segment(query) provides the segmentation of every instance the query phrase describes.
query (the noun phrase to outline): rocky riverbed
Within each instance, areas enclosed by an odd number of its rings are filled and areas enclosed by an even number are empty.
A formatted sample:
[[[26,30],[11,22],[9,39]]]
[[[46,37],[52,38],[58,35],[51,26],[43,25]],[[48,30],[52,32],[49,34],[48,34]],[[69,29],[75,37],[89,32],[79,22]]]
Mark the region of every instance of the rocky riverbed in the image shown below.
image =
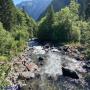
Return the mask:
[[[15,85],[19,84],[20,85],[22,89],[20,90],[90,90],[90,85],[89,87],[90,81],[90,72],[89,74],[90,67],[90,63],[89,61],[85,61],[85,57],[83,53],[83,50],[84,48],[80,46],[81,47],[72,47],[68,45],[57,47],[51,46],[49,43],[44,45],[39,44],[38,40],[30,40],[27,47],[24,52],[20,55],[14,58],[13,59],[11,63],[11,70],[7,78],[7,79],[10,83]]]

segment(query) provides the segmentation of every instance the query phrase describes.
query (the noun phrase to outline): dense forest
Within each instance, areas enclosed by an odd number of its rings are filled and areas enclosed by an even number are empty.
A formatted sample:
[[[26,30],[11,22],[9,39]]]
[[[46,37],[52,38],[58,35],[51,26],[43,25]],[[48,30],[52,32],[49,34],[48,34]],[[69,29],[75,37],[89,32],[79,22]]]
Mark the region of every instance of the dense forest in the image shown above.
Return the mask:
[[[41,40],[50,41],[56,43],[79,43],[85,45],[87,47],[88,52],[89,51],[89,47],[90,39],[89,33],[90,35],[90,28],[89,23],[90,25],[89,17],[90,19],[89,11],[90,13],[89,8],[89,3],[88,1],[87,7],[84,13],[85,13],[85,17],[84,18],[81,14],[80,16],[80,5],[76,2],[74,1],[76,0],[71,0],[71,1],[70,5],[62,9],[58,12],[54,13],[53,6],[50,6],[47,13],[45,17],[40,20],[39,23],[37,37]],[[89,52],[88,53],[89,56]]]
[[[87,50],[86,52],[89,57],[89,55],[90,35],[90,20],[89,22],[90,17],[89,12],[90,14],[89,7],[89,3],[88,1],[87,7],[84,13],[85,13],[85,17],[81,16],[83,15],[80,16],[80,5],[76,2],[74,1],[76,0],[71,0],[71,1],[70,5],[62,9],[58,12],[54,13],[53,6],[50,6],[47,13],[45,17],[40,20],[39,25],[38,35],[37,35],[40,40],[50,41],[53,42],[58,43],[56,42],[61,43],[79,43],[85,45],[86,48],[87,46]]]
[[[78,44],[84,46],[85,49],[84,54],[85,54],[87,59],[89,60],[90,58],[90,4],[89,0],[86,1],[88,1],[86,6],[87,6],[85,11],[84,14],[86,15],[82,16],[80,13],[80,5],[75,1],[77,0],[71,0],[70,4],[64,8],[63,8],[58,12],[54,12],[53,6],[51,5],[48,9],[47,13],[46,14],[41,20],[37,21],[37,22],[30,17],[23,9],[21,10],[17,9],[14,5],[12,0],[0,0],[0,63],[2,64],[3,62],[7,64],[3,65],[0,65],[0,86],[4,86],[10,84],[4,79],[7,77],[8,73],[10,70],[10,66],[9,62],[11,62],[12,58],[16,56],[25,49],[27,45],[27,40],[28,42],[29,38],[35,37],[39,39],[41,41],[45,41],[60,45],[61,44],[67,44],[67,43],[71,45],[74,44]]]

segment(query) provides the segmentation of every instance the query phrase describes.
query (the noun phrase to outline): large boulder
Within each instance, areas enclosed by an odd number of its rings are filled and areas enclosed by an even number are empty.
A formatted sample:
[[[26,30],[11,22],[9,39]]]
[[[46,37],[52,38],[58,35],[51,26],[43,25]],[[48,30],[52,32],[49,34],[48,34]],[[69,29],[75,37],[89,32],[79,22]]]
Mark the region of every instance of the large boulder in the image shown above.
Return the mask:
[[[77,73],[75,71],[62,67],[63,76],[65,76],[75,79],[79,79],[79,77]]]
[[[38,60],[40,62],[44,60],[44,58],[43,57],[39,57]]]
[[[30,64],[25,63],[25,65],[29,72],[30,71],[32,72],[39,71],[39,67],[34,63],[30,63]]]

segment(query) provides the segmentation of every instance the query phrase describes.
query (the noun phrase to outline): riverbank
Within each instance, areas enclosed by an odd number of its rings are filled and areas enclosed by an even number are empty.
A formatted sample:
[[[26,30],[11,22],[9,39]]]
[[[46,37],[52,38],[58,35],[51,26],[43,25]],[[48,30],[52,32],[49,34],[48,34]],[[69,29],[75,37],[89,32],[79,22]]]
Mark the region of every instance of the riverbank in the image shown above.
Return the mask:
[[[14,85],[19,84],[22,88],[26,88],[22,90],[29,90],[29,87],[30,88],[34,89],[32,90],[43,90],[42,88],[42,87],[46,88],[44,90],[50,90],[49,88],[58,88],[56,89],[50,89],[53,90],[59,90],[61,87],[61,90],[63,90],[65,88],[73,88],[70,90],[76,90],[80,88],[81,90],[85,90],[86,87],[88,89],[89,87],[87,81],[86,83],[85,78],[86,74],[89,74],[89,69],[83,67],[86,65],[85,61],[85,57],[82,52],[83,52],[83,48],[81,47],[72,47],[68,45],[58,47],[50,46],[49,44],[41,45],[36,41],[33,40],[28,43],[29,45],[22,54],[17,57],[15,57],[12,61],[11,70],[7,78],[8,82],[9,80],[12,86],[13,83]],[[70,89],[65,89],[68,90]],[[37,88],[38,85],[38,89]],[[26,89],[27,87],[28,89]],[[72,87],[69,87],[70,86]]]

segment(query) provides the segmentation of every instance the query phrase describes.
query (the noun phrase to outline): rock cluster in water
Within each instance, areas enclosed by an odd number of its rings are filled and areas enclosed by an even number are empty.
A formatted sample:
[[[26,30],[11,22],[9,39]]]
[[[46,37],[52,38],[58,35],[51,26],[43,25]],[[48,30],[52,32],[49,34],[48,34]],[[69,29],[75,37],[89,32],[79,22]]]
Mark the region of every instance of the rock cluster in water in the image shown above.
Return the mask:
[[[57,80],[61,78],[59,77],[65,76],[63,77],[68,77],[74,79],[78,79],[83,80],[83,75],[85,75],[87,66],[84,65],[86,65],[83,60],[85,59],[85,56],[75,47],[71,47],[67,45],[68,46],[62,46],[58,48],[54,47],[50,47],[50,46],[51,45],[47,44],[43,46],[37,44],[39,43],[33,40],[32,41],[28,43],[31,44],[28,46],[22,54],[17,57],[14,58],[11,63],[11,70],[7,78],[7,80],[11,82],[11,84],[20,84],[21,86],[26,85],[26,82],[24,81],[34,79],[36,78],[44,80],[46,78],[50,80]]]

